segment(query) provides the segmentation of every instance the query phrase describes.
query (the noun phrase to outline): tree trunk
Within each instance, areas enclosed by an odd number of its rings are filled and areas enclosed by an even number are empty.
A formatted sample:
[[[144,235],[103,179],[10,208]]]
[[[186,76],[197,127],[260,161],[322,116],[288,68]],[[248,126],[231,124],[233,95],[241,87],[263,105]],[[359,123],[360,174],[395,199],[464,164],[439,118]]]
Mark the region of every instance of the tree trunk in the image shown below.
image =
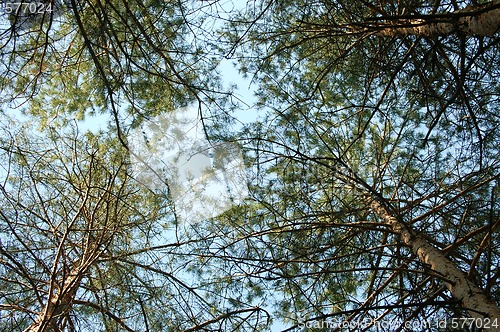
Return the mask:
[[[67,276],[62,287],[54,293],[49,295],[47,303],[36,319],[25,332],[39,332],[52,331],[56,332],[61,330],[60,325],[61,321],[70,310],[72,306],[83,275],[82,271],[76,267],[74,273]]]
[[[412,230],[395,217],[391,215],[385,207],[373,198],[369,198],[371,208],[386,224],[390,225],[392,230],[397,234],[405,245],[409,246],[414,254],[425,264],[429,265],[431,269],[441,275],[444,281],[446,286],[454,298],[458,300],[461,305],[468,310],[471,317],[476,318],[488,318],[492,319],[500,317],[500,309],[496,306],[494,302],[489,300],[480,288],[467,278],[466,274],[461,271],[438,249],[429,244],[423,237],[413,234]]]
[[[500,30],[500,0],[496,0],[485,5],[478,7],[471,7],[449,14],[435,15],[431,15],[427,17],[411,19],[399,19],[395,16],[394,20],[386,21],[377,35],[394,36],[417,35],[428,37],[443,35],[458,34],[473,36],[491,36]]]

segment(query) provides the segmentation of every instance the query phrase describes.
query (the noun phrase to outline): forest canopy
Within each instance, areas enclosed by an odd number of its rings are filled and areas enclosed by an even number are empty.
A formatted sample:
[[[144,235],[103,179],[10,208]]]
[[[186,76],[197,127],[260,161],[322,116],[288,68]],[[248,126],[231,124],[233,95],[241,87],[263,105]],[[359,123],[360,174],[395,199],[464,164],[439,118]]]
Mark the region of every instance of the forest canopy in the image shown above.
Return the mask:
[[[499,243],[500,91],[500,1],[470,0],[390,1],[376,0],[346,1],[342,0],[180,1],[64,0],[31,2],[36,6],[15,6],[13,0],[0,3],[0,331],[225,331],[314,330],[399,331],[500,331],[500,247]],[[137,161],[144,162],[143,172],[157,177],[154,186],[133,167]],[[215,199],[207,181],[219,181]],[[200,209],[218,210],[200,219]],[[187,121],[179,117],[186,109],[193,113]],[[189,184],[180,191],[173,183]]]

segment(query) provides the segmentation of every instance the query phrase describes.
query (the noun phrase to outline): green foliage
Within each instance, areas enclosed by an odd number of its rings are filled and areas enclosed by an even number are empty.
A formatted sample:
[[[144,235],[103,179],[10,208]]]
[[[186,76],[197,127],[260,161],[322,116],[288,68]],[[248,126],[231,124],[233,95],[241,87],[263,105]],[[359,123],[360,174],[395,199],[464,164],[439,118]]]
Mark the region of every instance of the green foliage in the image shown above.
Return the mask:
[[[269,1],[247,6],[225,28],[242,72],[251,76],[257,87],[258,106],[268,114],[261,122],[248,126],[242,134],[246,142],[247,159],[255,171],[252,195],[262,214],[246,227],[274,235],[265,239],[250,231],[241,237],[247,244],[257,237],[261,249],[276,265],[253,263],[256,252],[239,257],[239,262],[253,267],[251,277],[280,290],[276,314],[291,322],[298,315],[320,320],[335,316],[335,310],[353,313],[349,319],[387,317],[401,320],[460,312],[441,283],[370,211],[363,198],[366,194],[384,202],[395,215],[435,246],[445,251],[458,268],[474,276],[480,265],[484,270],[474,278],[490,297],[499,301],[493,270],[485,266],[498,263],[498,251],[478,244],[493,236],[497,201],[492,199],[499,167],[497,130],[499,123],[493,109],[498,108],[498,55],[498,36],[474,38],[453,35],[441,37],[382,37],[373,30],[367,18],[449,12],[457,9],[447,2],[375,2],[370,6],[365,3],[341,1]],[[478,222],[474,215],[489,215],[480,210],[490,206],[489,221]],[[485,201],[481,207],[474,202]]]
[[[267,0],[225,10],[221,2],[98,1],[73,2],[56,21],[44,20],[22,34],[7,28],[1,36],[0,87],[3,101],[34,117],[41,136],[27,134],[4,119],[2,186],[0,288],[12,290],[1,294],[2,329],[28,328],[49,298],[51,283],[61,284],[82,260],[87,262],[72,306],[57,319],[62,330],[234,330],[268,330],[271,323],[281,319],[292,328],[302,328],[301,323],[339,319],[349,321],[372,319],[401,322],[468,315],[468,309],[454,299],[443,278],[416,257],[397,232],[368,206],[375,199],[412,232],[440,251],[493,301],[500,301],[497,267],[500,261],[498,241],[499,116],[499,36],[480,37],[451,34],[446,36],[381,34],[382,29],[411,25],[410,19],[437,20],[454,19],[455,11],[469,5],[464,1],[309,1]],[[201,108],[209,138],[238,141],[245,153],[251,194],[247,202],[211,220],[192,225],[178,225],[169,198],[146,190],[132,178],[123,134],[142,120],[194,102],[205,103],[210,109]],[[243,76],[251,76],[262,117],[253,123],[235,129],[231,111],[239,109],[230,92],[220,93],[223,84],[215,69],[222,55],[236,61]],[[112,113],[116,132],[80,133],[71,125],[88,115]]]
[[[188,29],[188,20],[196,20],[183,14],[187,3],[161,2],[156,1],[134,2],[119,0],[93,3],[89,1],[70,3],[59,11],[60,15],[51,19],[47,17],[38,25],[16,34],[14,27],[2,30],[2,53],[3,62],[0,68],[0,88],[4,91],[2,102],[8,103],[29,114],[36,115],[40,120],[40,126],[65,125],[73,119],[81,120],[90,115],[106,113],[111,114],[116,126],[123,121],[139,123],[144,117],[153,116],[191,103],[196,100],[201,101],[206,97],[210,100],[217,96],[222,99],[213,69],[215,65],[208,54],[209,50],[203,50],[195,44],[196,31]]]

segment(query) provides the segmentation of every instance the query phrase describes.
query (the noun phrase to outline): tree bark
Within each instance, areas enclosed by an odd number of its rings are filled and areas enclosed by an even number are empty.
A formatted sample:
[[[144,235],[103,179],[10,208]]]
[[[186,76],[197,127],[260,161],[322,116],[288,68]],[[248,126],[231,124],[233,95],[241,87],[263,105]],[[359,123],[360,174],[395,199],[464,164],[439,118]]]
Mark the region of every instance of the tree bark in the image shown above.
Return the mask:
[[[428,37],[455,34],[453,33],[471,36],[491,36],[500,30],[500,0],[496,0],[480,7],[471,7],[449,14],[435,15],[431,15],[427,17],[411,19],[399,19],[396,17],[392,20],[387,20],[381,26],[381,30],[376,34],[387,36],[395,36],[418,35]]]
[[[70,275],[65,281],[63,287],[53,294],[51,294],[44,308],[40,313],[34,323],[29,327],[24,332],[60,331],[60,320],[70,311],[82,278],[82,274],[80,273],[77,275]]]
[[[466,274],[460,270],[438,249],[429,244],[424,238],[416,234],[407,226],[403,222],[392,216],[386,208],[375,199],[370,198],[369,201],[372,211],[376,213],[382,220],[386,224],[390,225],[392,231],[398,235],[404,244],[411,248],[412,252],[425,264],[429,265],[431,269],[441,275],[444,281],[446,286],[454,298],[458,300],[461,305],[468,310],[471,317],[476,318],[488,318],[492,319],[500,317],[500,310],[493,301],[489,300],[480,288],[467,278]]]

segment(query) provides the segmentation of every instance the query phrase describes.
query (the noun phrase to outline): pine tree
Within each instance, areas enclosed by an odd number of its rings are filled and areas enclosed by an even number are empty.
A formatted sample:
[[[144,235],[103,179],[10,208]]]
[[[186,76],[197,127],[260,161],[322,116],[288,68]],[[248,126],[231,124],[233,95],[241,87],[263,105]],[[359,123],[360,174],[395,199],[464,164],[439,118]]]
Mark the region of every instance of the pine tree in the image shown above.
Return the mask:
[[[251,221],[239,239],[233,241],[236,253],[239,242],[246,244],[237,258],[229,258],[247,266],[249,279],[265,288],[278,289],[279,315],[300,325],[330,319],[344,320],[353,323],[365,319],[394,321],[393,329],[403,330],[405,322],[465,316],[494,319],[499,316],[497,277],[498,253],[495,234],[498,224],[498,117],[494,114],[498,104],[498,2],[470,6],[456,2],[270,1],[247,7],[227,25],[227,34],[231,36],[225,53],[238,59],[241,72],[251,75],[258,88],[259,105],[269,114],[262,122],[248,127],[244,133],[249,160],[256,171],[253,192],[256,208],[244,217]],[[263,255],[258,264],[252,259]]]

